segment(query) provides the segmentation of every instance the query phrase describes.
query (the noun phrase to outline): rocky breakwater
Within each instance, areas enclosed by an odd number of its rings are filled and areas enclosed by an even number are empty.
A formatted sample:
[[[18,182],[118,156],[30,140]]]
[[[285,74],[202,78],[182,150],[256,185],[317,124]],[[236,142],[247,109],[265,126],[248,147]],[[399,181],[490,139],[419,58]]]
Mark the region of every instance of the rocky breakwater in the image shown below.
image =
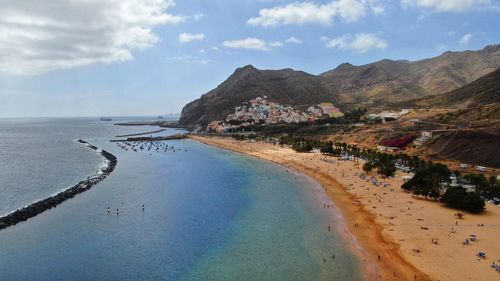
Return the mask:
[[[94,175],[90,176],[65,190],[47,198],[35,202],[27,206],[12,212],[0,218],[0,230],[24,221],[58,205],[80,193],[85,192],[106,178],[110,174],[113,172],[117,164],[117,159],[114,155],[91,144],[84,140],[80,139],[77,142],[84,145],[93,150],[104,158],[103,167],[98,171]]]

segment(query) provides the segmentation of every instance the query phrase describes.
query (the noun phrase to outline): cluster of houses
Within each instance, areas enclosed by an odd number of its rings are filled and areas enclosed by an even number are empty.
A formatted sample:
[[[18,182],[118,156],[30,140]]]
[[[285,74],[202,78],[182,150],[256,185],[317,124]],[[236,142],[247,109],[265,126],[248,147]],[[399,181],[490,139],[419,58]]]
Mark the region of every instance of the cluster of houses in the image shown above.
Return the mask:
[[[378,119],[382,121],[382,122],[393,121],[398,119],[405,115],[406,115],[412,112],[412,110],[410,109],[402,109],[402,110],[398,112],[394,111],[383,111],[377,114],[369,114],[367,117],[368,120],[374,120]]]
[[[304,122],[311,122],[324,117],[338,118],[343,116],[343,113],[331,103],[323,103],[309,107],[306,111],[295,109],[293,107],[281,104],[268,100],[267,96],[258,97],[235,107],[234,112],[228,115],[225,120],[211,122],[207,127],[207,131],[212,131],[220,133],[229,131],[231,129],[257,124],[295,123]]]
[[[415,146],[419,147],[426,143],[427,142],[432,138],[433,134],[431,131],[422,131],[420,136],[414,141]]]

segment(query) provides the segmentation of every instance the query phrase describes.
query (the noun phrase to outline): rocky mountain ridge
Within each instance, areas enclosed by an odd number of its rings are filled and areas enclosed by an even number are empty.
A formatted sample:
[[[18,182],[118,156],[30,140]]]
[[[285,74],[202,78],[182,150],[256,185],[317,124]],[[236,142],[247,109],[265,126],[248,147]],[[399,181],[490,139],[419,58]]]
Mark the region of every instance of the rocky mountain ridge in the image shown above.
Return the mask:
[[[274,70],[260,70],[250,65],[238,69],[224,82],[198,99],[188,104],[183,108],[180,120],[181,124],[189,125],[200,124],[205,125],[211,121],[225,118],[238,105],[253,98],[266,95],[271,100],[296,107],[302,107],[323,102],[332,102],[344,110],[357,107],[366,107],[372,110],[396,103],[418,99],[431,96],[437,96],[462,87],[500,68],[500,45],[491,45],[477,51],[446,52],[437,57],[412,62],[404,60],[382,60],[374,63],[358,66],[347,63],[343,63],[336,68],[318,75],[314,75],[304,72],[290,69]]]

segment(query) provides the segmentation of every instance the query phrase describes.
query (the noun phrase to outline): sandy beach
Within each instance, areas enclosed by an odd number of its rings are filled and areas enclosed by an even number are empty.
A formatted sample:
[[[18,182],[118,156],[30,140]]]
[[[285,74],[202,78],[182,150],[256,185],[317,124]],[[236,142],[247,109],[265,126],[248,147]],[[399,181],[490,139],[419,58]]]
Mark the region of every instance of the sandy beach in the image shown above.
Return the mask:
[[[230,138],[212,138],[192,136],[193,139],[209,145],[220,147],[271,161],[310,176],[324,187],[328,195],[346,220],[348,229],[356,238],[363,250],[367,255],[364,262],[365,277],[369,280],[500,280],[500,274],[491,267],[492,263],[500,259],[500,244],[497,239],[500,235],[500,208],[487,203],[485,212],[479,215],[466,213],[464,219],[457,219],[455,215],[457,211],[434,201],[414,197],[400,188],[405,173],[398,172],[394,178],[384,179],[374,173],[363,176],[362,164],[351,161],[342,161],[337,158],[326,157],[319,153],[296,153],[292,149],[261,142],[237,141]],[[465,238],[470,240],[472,234],[477,236],[476,240],[464,245]],[[475,255],[479,252],[486,252],[486,259],[480,259]],[[372,270],[370,264],[376,264],[377,270]],[[380,184],[375,185],[373,180]]]

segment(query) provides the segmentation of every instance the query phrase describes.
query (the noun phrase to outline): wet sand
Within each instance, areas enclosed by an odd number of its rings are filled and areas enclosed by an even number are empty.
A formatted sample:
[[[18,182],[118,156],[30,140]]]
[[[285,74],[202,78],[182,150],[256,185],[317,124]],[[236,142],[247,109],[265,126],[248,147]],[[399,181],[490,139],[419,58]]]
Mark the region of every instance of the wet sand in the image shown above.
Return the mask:
[[[347,231],[354,235],[367,256],[362,259],[366,280],[498,280],[500,275],[489,266],[500,258],[500,245],[497,240],[500,235],[500,208],[487,203],[486,211],[480,215],[468,214],[461,220],[455,217],[457,210],[450,209],[437,202],[414,197],[400,188],[405,174],[398,172],[395,178],[384,179],[374,174],[361,179],[362,164],[351,161],[340,161],[336,158],[327,158],[335,163],[324,161],[325,157],[319,153],[297,153],[290,149],[271,144],[194,136],[192,138],[204,143],[269,160],[307,175],[319,182],[326,190],[329,196],[347,222]],[[477,242],[471,242],[469,246],[461,243],[472,234],[478,235]],[[480,250],[488,255],[486,260],[479,259],[475,256]],[[372,176],[379,182],[387,184],[376,186],[368,180]],[[377,270],[373,270],[371,264],[377,264]]]

